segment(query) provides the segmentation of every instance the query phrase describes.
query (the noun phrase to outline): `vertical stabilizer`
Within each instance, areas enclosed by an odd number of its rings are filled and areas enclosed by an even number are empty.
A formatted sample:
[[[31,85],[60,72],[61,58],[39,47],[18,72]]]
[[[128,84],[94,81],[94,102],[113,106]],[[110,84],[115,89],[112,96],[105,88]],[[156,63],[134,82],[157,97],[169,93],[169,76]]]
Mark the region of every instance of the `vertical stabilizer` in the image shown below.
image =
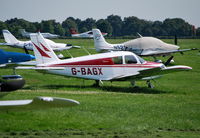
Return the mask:
[[[2,30],[4,38],[6,43],[14,44],[20,42],[7,30]]]
[[[58,58],[52,49],[48,44],[44,38],[41,34],[42,33],[38,33],[36,34],[32,34],[30,35],[32,43],[33,43],[33,48],[36,59],[37,66],[38,64],[42,64],[49,63],[52,62],[61,60],[59,59]]]
[[[99,52],[105,50],[113,49],[113,48],[112,44],[107,43],[100,30],[98,29],[94,29],[92,30],[94,38],[94,43],[96,51]]]

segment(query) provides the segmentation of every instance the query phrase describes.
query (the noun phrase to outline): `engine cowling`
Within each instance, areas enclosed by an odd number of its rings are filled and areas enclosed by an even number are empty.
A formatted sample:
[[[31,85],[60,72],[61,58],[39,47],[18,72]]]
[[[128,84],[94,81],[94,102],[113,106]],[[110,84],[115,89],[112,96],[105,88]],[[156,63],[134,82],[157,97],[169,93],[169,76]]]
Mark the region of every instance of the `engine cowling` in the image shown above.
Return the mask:
[[[12,91],[22,88],[25,84],[25,80],[19,75],[4,75],[0,76],[0,91]]]

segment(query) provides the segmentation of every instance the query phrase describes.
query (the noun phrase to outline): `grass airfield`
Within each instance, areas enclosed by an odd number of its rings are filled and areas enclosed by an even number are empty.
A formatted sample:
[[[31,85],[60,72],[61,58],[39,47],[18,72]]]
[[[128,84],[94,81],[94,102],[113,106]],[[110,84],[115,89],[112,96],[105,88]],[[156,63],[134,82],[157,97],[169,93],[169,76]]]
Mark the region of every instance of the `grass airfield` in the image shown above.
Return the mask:
[[[41,110],[21,111],[17,112],[11,111],[0,111],[0,137],[200,137],[200,55],[198,51],[185,52],[184,55],[178,53],[174,54],[175,65],[186,65],[194,68],[190,71],[174,73],[166,75],[154,81],[155,89],[149,89],[144,81],[135,82],[138,87],[133,88],[129,81],[119,82],[106,82],[99,88],[93,87],[94,80],[85,80],[77,78],[66,77],[39,73],[33,70],[17,70],[17,74],[22,75],[26,81],[25,87],[2,98],[2,100],[32,99],[37,96],[50,96],[68,98],[76,100],[80,102],[79,106],[68,108],[64,108]],[[93,39],[55,39],[54,41],[84,46],[91,54],[95,53]],[[179,39],[178,42],[182,49],[187,48],[200,48],[200,39]],[[68,51],[75,57],[88,54],[82,49],[75,49]],[[25,52],[24,50],[2,46],[0,48],[9,51]],[[0,69],[0,75],[12,74],[12,69]],[[117,43],[127,41],[123,39],[107,39],[111,43]],[[169,43],[173,43],[173,40],[163,40]],[[151,57],[143,58],[147,60],[154,60]],[[164,61],[170,57],[161,58]],[[61,53],[67,55],[66,51]]]

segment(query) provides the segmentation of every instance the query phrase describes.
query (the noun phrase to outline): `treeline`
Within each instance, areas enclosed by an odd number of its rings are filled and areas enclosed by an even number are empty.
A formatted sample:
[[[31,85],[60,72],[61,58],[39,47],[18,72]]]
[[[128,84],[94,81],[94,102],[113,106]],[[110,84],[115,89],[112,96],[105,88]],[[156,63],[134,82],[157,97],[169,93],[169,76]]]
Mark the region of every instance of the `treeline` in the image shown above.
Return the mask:
[[[122,21],[122,19],[120,16],[116,15],[111,15],[106,18],[107,19],[102,19],[96,20],[92,18],[88,18],[85,20],[76,19],[72,17],[69,17],[61,23],[57,22],[54,20],[43,20],[39,23],[40,22],[30,22],[23,19],[18,19],[16,18],[8,20],[4,22],[0,21],[0,30],[7,29],[17,37],[19,38],[22,37],[19,31],[19,29],[24,29],[29,32],[37,32],[37,31],[53,33],[53,34],[57,34],[63,37],[70,36],[70,29],[75,29],[80,33],[85,32],[92,29],[93,28],[98,28],[103,32],[109,33],[108,34],[108,36],[116,37],[121,36],[134,36],[138,34],[136,33],[139,33],[144,36],[173,36],[175,35],[184,37],[193,36],[200,36],[200,27],[196,28],[192,25],[188,23],[184,20],[180,18],[166,19],[163,22],[159,21],[149,21],[142,19],[140,19],[134,16],[129,17],[125,17]],[[2,36],[2,32],[0,36],[1,38]]]

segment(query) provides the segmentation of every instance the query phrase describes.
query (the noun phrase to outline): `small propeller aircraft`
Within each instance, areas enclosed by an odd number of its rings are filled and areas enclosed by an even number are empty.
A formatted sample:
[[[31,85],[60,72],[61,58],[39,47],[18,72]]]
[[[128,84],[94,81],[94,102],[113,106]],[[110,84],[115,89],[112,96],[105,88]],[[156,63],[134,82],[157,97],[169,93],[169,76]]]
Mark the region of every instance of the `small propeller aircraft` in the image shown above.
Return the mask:
[[[92,31],[88,31],[83,33],[79,33],[74,29],[70,29],[70,32],[72,37],[76,37],[89,38],[93,38],[93,32]],[[106,36],[108,34],[106,33],[102,33],[103,36]]]
[[[146,80],[149,87],[153,87],[150,80],[157,78],[164,74],[180,71],[186,70],[190,70],[193,68],[186,66],[182,66],[182,65],[166,67],[169,61],[165,65],[161,63],[149,62],[144,60],[138,56],[131,52],[120,51],[116,52],[103,53],[72,58],[63,60],[58,59],[56,55],[40,33],[36,35],[31,35],[31,40],[34,45],[34,53],[36,57],[36,66],[30,67],[16,67],[16,69],[33,69],[47,73],[60,75],[67,76],[77,77],[87,79],[91,79],[96,80],[96,82],[108,81],[121,80],[127,80],[132,82],[134,85],[136,80]]]
[[[32,55],[22,53],[14,52],[7,52],[1,49],[0,50],[0,67],[6,67],[7,65],[12,66],[17,63],[23,63],[23,64],[36,58]],[[0,92],[3,91],[11,91],[19,89],[23,87],[25,83],[25,80],[19,75],[4,75],[0,76]]]
[[[180,49],[180,47],[176,45],[170,44],[168,44],[154,37],[142,37],[140,34],[140,38],[135,39],[119,44],[112,44],[108,43],[102,35],[100,30],[98,29],[93,29],[94,38],[94,42],[95,48],[97,52],[116,51],[129,51],[134,53],[140,56],[150,56],[154,57],[155,61],[157,61],[156,56],[165,56],[178,52],[182,53],[186,51],[195,50],[197,50],[197,48],[187,49]]]
[[[59,36],[59,35],[48,33],[40,33],[42,34],[44,38],[58,38]],[[21,29],[18,31],[20,31],[23,37],[25,37],[30,38],[30,34],[32,34],[34,33],[26,32],[25,29]]]
[[[28,53],[27,50],[33,50],[33,43],[32,45],[31,41],[20,41],[15,38],[8,30],[2,30],[4,38],[6,43],[0,43],[0,45],[5,45],[17,48],[22,48],[26,50],[26,53]],[[74,46],[70,44],[58,43],[56,43],[49,39],[45,39],[46,41],[49,45],[54,51],[58,51],[67,50],[73,48],[80,48],[80,46]]]

